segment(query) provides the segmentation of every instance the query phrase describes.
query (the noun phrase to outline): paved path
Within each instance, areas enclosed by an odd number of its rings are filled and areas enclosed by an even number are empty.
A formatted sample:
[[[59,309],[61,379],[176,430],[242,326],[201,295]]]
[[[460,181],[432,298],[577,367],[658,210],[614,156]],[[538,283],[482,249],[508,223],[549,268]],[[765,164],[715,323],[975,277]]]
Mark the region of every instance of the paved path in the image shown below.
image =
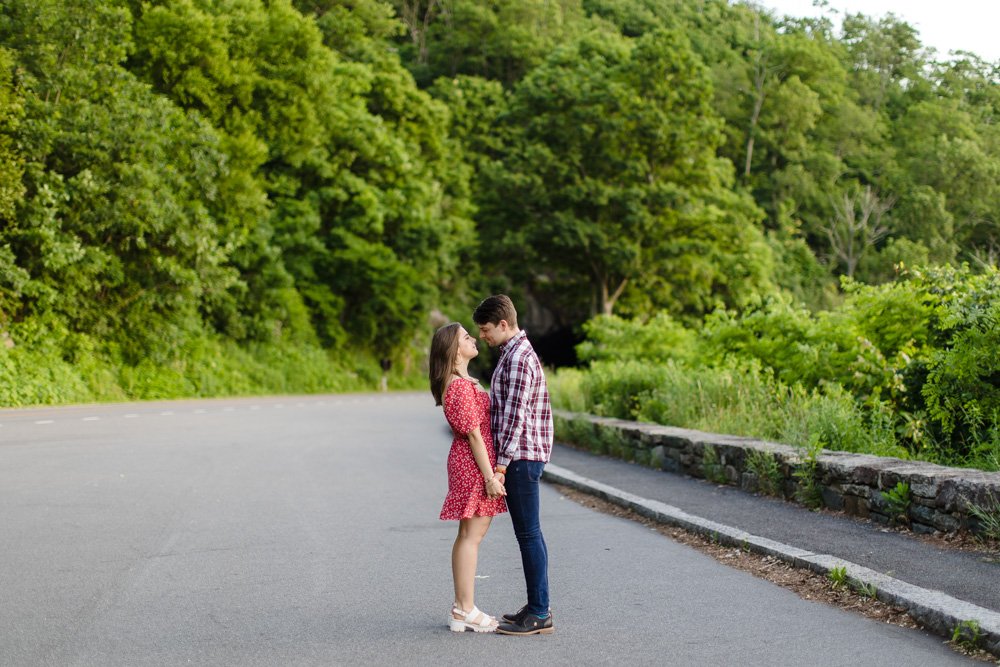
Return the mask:
[[[1000,565],[982,554],[941,547],[911,534],[889,529],[876,523],[838,514],[813,512],[800,505],[775,498],[750,494],[735,487],[720,485],[678,474],[672,474],[563,446],[557,444],[552,461],[578,474],[653,500],[669,504],[697,516],[742,529],[750,533],[817,553],[833,555],[924,588],[941,591],[958,599],[1000,612]]]
[[[436,520],[445,489],[444,462],[450,438],[427,393],[157,403],[0,412],[0,665],[474,665],[478,664],[791,665],[946,665],[967,663],[930,634],[878,623],[799,598],[790,592],[723,565],[638,524],[587,510],[544,487],[543,518],[551,556],[555,636],[527,638],[451,634],[444,625],[451,598],[449,555],[456,525]],[[518,608],[523,596],[518,555],[508,518],[498,518],[482,549],[478,604],[494,613]]]

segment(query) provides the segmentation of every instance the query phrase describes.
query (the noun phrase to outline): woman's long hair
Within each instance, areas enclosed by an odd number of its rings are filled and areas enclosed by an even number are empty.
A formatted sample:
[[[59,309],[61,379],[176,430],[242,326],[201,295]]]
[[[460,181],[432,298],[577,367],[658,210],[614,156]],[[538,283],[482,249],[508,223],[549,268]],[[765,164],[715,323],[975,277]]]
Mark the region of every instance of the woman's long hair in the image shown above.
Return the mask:
[[[459,332],[461,328],[461,323],[453,322],[438,328],[432,339],[429,360],[429,378],[431,392],[438,406],[442,404],[444,389],[448,379],[454,373],[459,343]]]

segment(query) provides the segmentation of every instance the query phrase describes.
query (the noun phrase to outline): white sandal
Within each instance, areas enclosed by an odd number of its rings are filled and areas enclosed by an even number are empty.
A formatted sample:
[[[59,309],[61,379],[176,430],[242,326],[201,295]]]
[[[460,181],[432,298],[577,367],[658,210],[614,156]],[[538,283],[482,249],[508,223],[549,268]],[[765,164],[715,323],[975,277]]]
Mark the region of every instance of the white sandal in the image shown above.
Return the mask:
[[[470,611],[466,612],[455,605],[449,618],[449,626],[451,631],[456,632],[463,632],[467,629],[477,632],[494,632],[498,625],[497,619],[487,615],[474,606]],[[462,616],[462,619],[455,618],[456,615]]]

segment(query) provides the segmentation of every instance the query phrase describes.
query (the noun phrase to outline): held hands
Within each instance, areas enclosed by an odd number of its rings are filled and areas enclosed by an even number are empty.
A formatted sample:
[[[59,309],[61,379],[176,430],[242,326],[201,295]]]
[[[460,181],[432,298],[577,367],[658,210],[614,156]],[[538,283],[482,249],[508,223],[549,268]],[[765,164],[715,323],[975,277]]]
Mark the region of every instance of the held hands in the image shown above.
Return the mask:
[[[490,499],[506,496],[507,494],[503,483],[504,477],[503,473],[497,473],[490,479],[486,481],[486,493]]]

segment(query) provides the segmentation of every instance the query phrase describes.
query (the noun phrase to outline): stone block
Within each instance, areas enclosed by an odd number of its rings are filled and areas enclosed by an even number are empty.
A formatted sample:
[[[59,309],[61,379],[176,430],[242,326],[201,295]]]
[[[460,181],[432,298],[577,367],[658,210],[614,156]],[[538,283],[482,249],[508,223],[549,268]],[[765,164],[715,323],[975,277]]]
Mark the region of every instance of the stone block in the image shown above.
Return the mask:
[[[831,487],[823,487],[821,493],[824,505],[834,510],[842,510],[845,505],[844,497],[834,489]]]
[[[937,498],[939,508],[949,512],[957,511],[963,513],[967,511],[967,507],[970,502],[981,507],[996,507],[1000,502],[1000,488],[995,488],[991,485],[982,483],[972,475],[968,477],[947,479],[942,482]]]
[[[756,474],[749,472],[743,472],[740,481],[740,487],[744,490],[751,493],[756,493],[759,488],[759,480]]]
[[[673,433],[658,433],[656,436],[660,444],[662,444],[667,447],[678,450],[688,450],[692,444],[692,440],[691,437]]]
[[[871,487],[857,484],[844,484],[842,488],[844,495],[852,495],[867,499],[871,494]]]
[[[910,528],[913,532],[921,534],[933,534],[938,532],[934,527],[917,522],[913,522],[910,524]]]
[[[865,499],[850,495],[843,495],[844,507],[844,511],[849,514],[865,518],[869,517],[869,508],[868,503]]]
[[[877,488],[880,470],[877,465],[869,464],[858,466],[854,469],[852,477],[858,485],[862,485],[868,487]]]
[[[679,464],[675,459],[665,458],[661,464],[661,469],[666,472],[681,474],[681,468]]]
[[[889,524],[889,517],[886,515],[875,511],[871,511],[868,518],[870,518],[874,522],[882,524]]]
[[[954,532],[959,530],[962,526],[962,521],[958,518],[950,514],[942,512],[936,512],[933,518],[932,525],[939,530],[946,532]]]
[[[728,483],[734,485],[738,483],[740,478],[740,474],[735,466],[731,465],[726,465],[724,468],[724,474],[726,479]]]
[[[915,482],[910,484],[911,494],[916,497],[929,498],[936,498],[940,485],[940,481],[936,481],[929,483],[921,483]]]
[[[925,524],[932,525],[934,524],[935,515],[940,514],[933,508],[920,505],[912,505],[909,509],[909,515],[915,520]]]

